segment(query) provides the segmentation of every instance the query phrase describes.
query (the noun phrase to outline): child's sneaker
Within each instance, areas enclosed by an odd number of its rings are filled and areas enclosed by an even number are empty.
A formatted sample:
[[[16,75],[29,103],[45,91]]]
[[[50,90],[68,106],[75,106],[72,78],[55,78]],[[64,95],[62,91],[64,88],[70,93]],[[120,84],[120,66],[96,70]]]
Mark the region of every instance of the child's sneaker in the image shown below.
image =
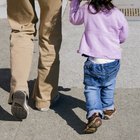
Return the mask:
[[[85,129],[84,130],[85,133],[88,134],[96,132],[98,127],[101,126],[102,122],[101,117],[100,119],[99,113],[94,113],[88,120],[88,122]]]
[[[105,110],[103,111],[104,115],[103,119],[107,120],[112,118],[114,113],[116,113],[116,109],[114,107],[114,110]]]

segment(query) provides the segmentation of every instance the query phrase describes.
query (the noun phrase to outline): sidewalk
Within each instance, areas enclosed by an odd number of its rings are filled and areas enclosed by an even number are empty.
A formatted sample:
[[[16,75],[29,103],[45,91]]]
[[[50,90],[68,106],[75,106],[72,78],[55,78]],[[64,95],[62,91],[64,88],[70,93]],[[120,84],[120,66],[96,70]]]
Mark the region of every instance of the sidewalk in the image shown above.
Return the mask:
[[[140,66],[140,46],[139,48],[140,41],[139,37],[140,31],[140,22],[129,21],[129,26],[130,28],[128,41],[123,45],[123,52],[122,65],[117,82],[117,88],[115,92],[115,99],[117,111],[116,115],[111,120],[107,121],[103,121],[103,124],[98,130],[95,134],[85,135],[82,131],[85,125],[86,120],[85,101],[83,93],[82,77],[83,79],[82,70],[82,65],[85,60],[80,56],[76,53],[79,43],[81,36],[82,30],[83,32],[82,26],[74,26],[69,23],[68,16],[68,11],[69,7],[67,5],[63,18],[63,40],[60,54],[61,56],[61,64],[59,86],[59,91],[61,95],[60,101],[57,103],[59,104],[47,112],[40,112],[33,109],[30,102],[30,113],[27,119],[22,121],[19,121],[11,115],[10,107],[7,103],[10,87],[9,83],[10,81],[10,75],[9,52],[9,38],[10,28],[6,19],[0,19],[0,76],[0,139],[3,140],[140,140],[140,111]],[[36,76],[38,49],[37,41],[35,41],[34,57],[32,67],[31,74],[29,78],[29,85],[31,88],[35,80]]]

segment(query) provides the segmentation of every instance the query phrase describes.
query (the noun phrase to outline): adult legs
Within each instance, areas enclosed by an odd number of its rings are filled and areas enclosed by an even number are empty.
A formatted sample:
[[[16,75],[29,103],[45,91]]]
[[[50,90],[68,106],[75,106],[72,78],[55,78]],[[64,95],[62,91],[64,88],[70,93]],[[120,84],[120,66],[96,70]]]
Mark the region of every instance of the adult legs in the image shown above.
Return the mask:
[[[37,18],[34,9],[34,0],[7,0],[7,10],[9,23],[11,27],[10,44],[10,55],[11,75],[11,88],[9,100],[9,104],[12,104],[12,111],[13,115],[22,119],[22,118],[26,118],[27,114],[26,109],[28,109],[26,105],[26,96],[28,96],[28,87],[27,82],[30,71],[32,61],[33,51],[33,47],[34,47],[33,43],[33,39],[36,31],[35,29],[35,25],[37,21]],[[24,114],[19,114],[20,110],[22,112],[23,110]]]
[[[61,27],[61,0],[38,0],[39,2],[41,14],[40,17],[39,36],[39,53],[38,72],[38,76],[34,87],[33,96],[34,100],[35,99],[37,109],[38,108],[45,108],[50,106],[51,102],[51,100],[57,96],[58,92],[58,87],[59,67],[59,52],[62,38]]]

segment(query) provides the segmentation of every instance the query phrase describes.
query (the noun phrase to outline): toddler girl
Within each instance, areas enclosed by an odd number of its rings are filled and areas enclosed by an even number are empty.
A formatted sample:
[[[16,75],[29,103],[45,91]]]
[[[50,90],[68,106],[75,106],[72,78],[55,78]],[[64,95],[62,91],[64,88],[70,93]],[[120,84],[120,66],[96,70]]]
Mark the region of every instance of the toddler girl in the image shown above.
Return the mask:
[[[124,42],[128,34],[128,24],[124,16],[119,9],[116,8],[110,0],[90,0],[86,2],[80,7],[80,0],[72,0],[70,6],[70,22],[75,25],[79,25],[84,24],[85,29],[81,39],[80,46],[78,52],[82,55],[88,57],[84,65],[84,84],[85,86],[84,93],[86,100],[87,116],[88,122],[84,131],[86,133],[94,133],[97,129],[102,123],[102,119],[110,119],[116,111],[114,104],[114,92],[116,80],[116,77],[120,67],[121,51],[120,44]]]

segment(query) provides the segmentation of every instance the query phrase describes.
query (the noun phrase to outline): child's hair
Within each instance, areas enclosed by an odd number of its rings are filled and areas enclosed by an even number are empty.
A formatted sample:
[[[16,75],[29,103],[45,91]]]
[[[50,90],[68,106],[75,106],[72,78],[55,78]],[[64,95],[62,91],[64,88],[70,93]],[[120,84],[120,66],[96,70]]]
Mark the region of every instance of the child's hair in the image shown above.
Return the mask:
[[[108,12],[115,7],[113,3],[111,1],[113,0],[89,0],[88,11],[89,9],[90,13],[95,14],[101,11],[102,11],[105,12],[103,11]],[[92,12],[90,8],[91,5],[95,10],[97,12]]]

